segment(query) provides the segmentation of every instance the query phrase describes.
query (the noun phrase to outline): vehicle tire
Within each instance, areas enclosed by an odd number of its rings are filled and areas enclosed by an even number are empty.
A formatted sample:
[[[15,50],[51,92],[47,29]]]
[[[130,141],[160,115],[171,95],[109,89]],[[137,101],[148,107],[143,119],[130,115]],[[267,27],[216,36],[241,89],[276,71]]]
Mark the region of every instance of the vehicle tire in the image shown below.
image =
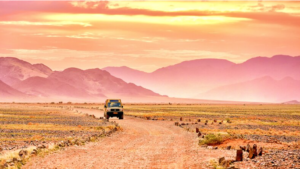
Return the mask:
[[[119,119],[123,119],[124,118],[122,114],[121,116],[120,114]]]

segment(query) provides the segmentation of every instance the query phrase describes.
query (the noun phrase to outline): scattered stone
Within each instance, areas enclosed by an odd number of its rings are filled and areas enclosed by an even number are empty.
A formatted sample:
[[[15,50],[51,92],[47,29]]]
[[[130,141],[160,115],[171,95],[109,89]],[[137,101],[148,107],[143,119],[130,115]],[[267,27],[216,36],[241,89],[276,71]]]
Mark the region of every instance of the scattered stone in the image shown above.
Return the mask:
[[[217,122],[216,118],[215,120],[214,118],[214,122]]]
[[[38,153],[36,149],[33,149],[31,153],[31,155],[37,155],[37,153]]]
[[[198,119],[197,122],[201,122],[201,119]]]
[[[236,161],[243,161],[243,150],[237,150],[236,157]]]
[[[251,146],[249,149],[249,153],[248,158],[253,159],[255,157],[254,152],[254,150]]]
[[[22,158],[24,158],[28,153],[28,151],[26,150],[22,150],[19,152],[19,156]]]
[[[9,168],[8,163],[6,163],[2,166],[5,168],[8,168],[8,166]]]
[[[240,146],[240,149],[244,151],[246,150],[246,147],[244,146]]]
[[[262,156],[263,150],[261,146],[258,151],[258,155],[261,156]]]
[[[40,145],[36,148],[43,149],[47,148],[46,147],[45,145]]]
[[[250,150],[250,144],[248,142],[246,149],[247,152],[251,151]]]
[[[14,157],[12,161],[14,163],[18,162],[18,159]]]
[[[257,145],[255,143],[253,146],[253,153],[254,159],[257,155]]]
[[[200,137],[202,135],[200,131],[198,133],[198,137]]]
[[[179,124],[179,122],[175,122],[175,126],[178,126]]]
[[[231,149],[231,146],[227,146],[226,149],[229,150]]]
[[[180,117],[180,121],[183,121],[183,119],[184,118]]]
[[[196,133],[199,133],[199,128],[196,128]]]
[[[222,158],[218,158],[220,159],[218,161],[220,165],[225,161],[225,157],[220,157]]]

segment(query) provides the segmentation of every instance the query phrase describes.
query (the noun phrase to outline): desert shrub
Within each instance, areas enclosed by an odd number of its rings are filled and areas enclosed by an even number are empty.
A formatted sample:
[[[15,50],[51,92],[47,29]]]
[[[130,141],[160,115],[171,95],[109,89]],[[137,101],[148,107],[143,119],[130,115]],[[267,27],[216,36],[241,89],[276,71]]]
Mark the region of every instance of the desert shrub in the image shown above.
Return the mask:
[[[97,129],[95,130],[103,130],[105,128],[101,126],[99,126],[95,128]]]
[[[215,135],[217,134],[209,133],[211,134],[206,135],[203,140],[200,140],[200,144],[212,145],[221,144],[223,141],[224,140],[222,136],[219,134]]]
[[[213,160],[210,160],[210,164],[212,168],[217,169],[225,169],[223,167],[219,165],[217,161],[215,159],[211,159]]]
[[[115,129],[117,127],[110,125],[105,128],[107,128],[111,130]]]
[[[226,122],[229,123],[231,123],[231,120],[228,118],[226,118]]]

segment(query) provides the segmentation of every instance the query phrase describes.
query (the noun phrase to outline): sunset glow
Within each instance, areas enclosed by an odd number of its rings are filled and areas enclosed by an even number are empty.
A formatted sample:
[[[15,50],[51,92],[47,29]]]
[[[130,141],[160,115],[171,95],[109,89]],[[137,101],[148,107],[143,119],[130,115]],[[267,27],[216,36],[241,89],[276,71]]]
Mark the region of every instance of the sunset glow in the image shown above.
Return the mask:
[[[0,35],[1,39],[0,48],[0,55],[16,57],[35,63],[43,62],[55,70],[60,70],[70,67],[76,67],[84,69],[93,68],[101,68],[109,66],[126,66],[140,70],[150,72],[162,67],[178,63],[187,60],[206,58],[220,58],[239,63],[256,56],[265,56],[270,57],[277,54],[285,54],[295,56],[299,54],[300,34],[299,28],[300,24],[300,2],[187,2],[157,2],[153,1],[135,2],[115,1],[109,2],[105,1],[65,2],[49,2],[33,1],[31,2],[0,2]]]

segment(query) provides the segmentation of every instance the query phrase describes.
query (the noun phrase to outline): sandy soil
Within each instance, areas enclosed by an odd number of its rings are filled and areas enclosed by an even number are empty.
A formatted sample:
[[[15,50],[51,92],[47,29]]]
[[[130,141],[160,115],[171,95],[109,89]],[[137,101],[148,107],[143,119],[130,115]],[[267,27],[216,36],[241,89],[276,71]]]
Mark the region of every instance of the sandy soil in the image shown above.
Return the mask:
[[[218,157],[234,158],[235,151],[221,150],[211,150],[204,148],[202,148],[197,145],[198,141],[196,133],[190,133],[179,127],[174,126],[174,122],[158,121],[149,121],[125,116],[125,120],[119,120],[115,118],[110,119],[110,121],[117,121],[124,130],[115,133],[109,137],[105,137],[99,141],[82,146],[75,146],[66,148],[64,151],[59,151],[44,157],[36,157],[29,161],[23,168],[30,168],[34,169],[39,168],[60,168],[71,169],[100,168],[170,168],[174,169],[179,168],[208,168],[209,160],[220,158]],[[99,111],[95,110],[80,110],[84,113],[94,114],[99,116]]]

